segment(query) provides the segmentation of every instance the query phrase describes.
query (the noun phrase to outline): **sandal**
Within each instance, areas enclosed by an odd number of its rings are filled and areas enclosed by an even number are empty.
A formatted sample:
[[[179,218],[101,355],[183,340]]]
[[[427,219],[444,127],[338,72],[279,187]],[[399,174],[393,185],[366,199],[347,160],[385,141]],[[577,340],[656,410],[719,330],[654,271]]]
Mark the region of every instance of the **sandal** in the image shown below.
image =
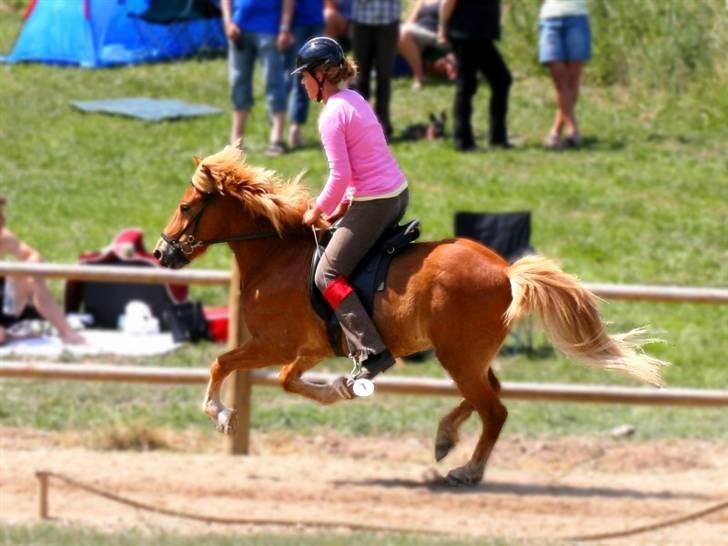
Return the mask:
[[[559,135],[553,133],[548,135],[544,141],[544,148],[551,150],[560,150],[564,148],[564,143]]]
[[[287,152],[287,148],[283,142],[270,142],[265,151],[265,155],[268,157],[277,157],[282,155]]]
[[[568,136],[564,139],[564,147],[571,149],[580,147],[582,143],[582,139],[579,133],[575,133],[575,134]]]

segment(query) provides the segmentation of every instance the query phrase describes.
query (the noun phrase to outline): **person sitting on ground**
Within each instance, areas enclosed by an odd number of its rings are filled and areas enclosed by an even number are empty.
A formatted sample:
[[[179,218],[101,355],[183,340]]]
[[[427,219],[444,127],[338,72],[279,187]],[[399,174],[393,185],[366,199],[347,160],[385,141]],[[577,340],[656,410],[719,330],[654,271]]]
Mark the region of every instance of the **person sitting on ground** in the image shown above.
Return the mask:
[[[31,301],[38,312],[56,328],[63,342],[69,344],[85,344],[85,339],[69,325],[60,306],[56,303],[47,285],[43,279],[24,275],[13,275],[5,278],[5,290],[8,290],[8,282],[12,282],[14,293],[14,307],[11,311],[13,316],[20,316]],[[32,262],[42,262],[42,257],[37,251],[22,241],[5,226],[4,210],[7,200],[4,196],[0,194],[0,259],[8,253],[21,261]],[[0,325],[0,346],[8,340],[8,331]]]
[[[353,379],[370,379],[394,365],[395,359],[384,343],[371,318],[347,279],[359,262],[386,229],[401,220],[409,200],[408,183],[386,142],[384,130],[369,103],[357,92],[341,87],[356,76],[357,65],[345,56],[341,46],[329,37],[316,37],[305,44],[298,53],[296,73],[301,73],[303,84],[310,99],[325,103],[319,118],[319,131],[330,169],[329,177],[321,193],[303,217],[304,224],[311,226],[324,214],[329,221],[340,218],[339,223],[316,269],[315,283],[335,313],[341,325],[351,357],[363,367],[355,378],[339,378],[333,385],[343,399],[353,398]]]
[[[437,32],[438,28],[440,0],[417,0],[406,22],[401,25],[398,48],[400,55],[406,60],[413,73],[413,89],[418,90],[422,88],[424,81],[424,75],[428,64],[431,71],[436,74],[447,78],[451,80],[455,80],[455,60],[453,54],[444,46],[438,42]],[[428,54],[437,57],[433,62],[427,63],[426,58]]]

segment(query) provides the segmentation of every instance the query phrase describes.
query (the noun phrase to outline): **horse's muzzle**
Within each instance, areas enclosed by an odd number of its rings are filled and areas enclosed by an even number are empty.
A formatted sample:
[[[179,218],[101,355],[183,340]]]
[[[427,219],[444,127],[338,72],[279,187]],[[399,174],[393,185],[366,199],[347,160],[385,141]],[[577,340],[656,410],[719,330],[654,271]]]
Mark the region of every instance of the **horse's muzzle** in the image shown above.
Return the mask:
[[[189,261],[182,251],[179,245],[174,245],[169,243],[163,239],[159,239],[154,249],[153,253],[154,257],[158,260],[162,266],[172,269],[180,269],[189,264]]]

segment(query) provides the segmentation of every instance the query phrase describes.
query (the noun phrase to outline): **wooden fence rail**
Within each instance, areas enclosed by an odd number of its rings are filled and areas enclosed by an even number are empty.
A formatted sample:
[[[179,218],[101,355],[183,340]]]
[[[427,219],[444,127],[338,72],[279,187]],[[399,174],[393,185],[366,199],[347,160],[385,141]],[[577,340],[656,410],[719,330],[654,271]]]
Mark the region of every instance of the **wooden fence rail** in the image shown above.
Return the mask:
[[[505,399],[561,402],[614,403],[650,405],[705,406],[728,406],[728,390],[709,390],[705,389],[632,387],[564,384],[519,383],[503,382],[501,394]],[[209,378],[207,370],[198,368],[176,368],[97,364],[64,364],[0,361],[0,377],[12,378],[97,381],[163,384],[205,384]],[[376,383],[377,392],[391,394],[460,396],[452,380],[398,376],[380,376]],[[257,370],[249,373],[250,384],[261,386],[278,386],[277,373]],[[308,372],[303,376],[312,382],[329,383],[335,378],[336,374]]]
[[[150,283],[164,284],[169,283],[189,283],[211,285],[229,285],[232,277],[230,272],[219,270],[203,270],[189,269],[177,271],[134,266],[125,267],[113,266],[90,266],[74,264],[66,265],[61,264],[0,262],[0,276],[13,273],[20,274],[28,274],[51,278],[62,278],[91,281]],[[602,298],[611,299],[669,302],[724,304],[728,303],[728,288],[687,287],[660,285],[620,285],[604,283],[583,283],[587,288]]]
[[[178,271],[136,266],[113,266],[11,262],[0,262],[0,277],[12,274],[23,274],[49,278],[128,283],[228,285],[229,289],[229,348],[237,345],[245,339],[246,331],[240,308],[239,277],[235,263],[231,271],[189,269]],[[655,389],[577,385],[548,385],[525,383],[503,383],[504,398],[577,402],[613,402],[637,404],[670,404],[692,406],[715,405],[728,405],[728,393],[724,391],[684,389]],[[198,369],[157,368],[133,366],[108,366],[84,364],[36,364],[5,362],[0,365],[0,376],[53,379],[69,379],[163,383],[202,383],[207,381],[207,371]],[[596,284],[585,283],[586,287],[600,297],[611,299],[693,303],[728,304],[728,289],[668,286]],[[229,391],[232,395],[227,402],[238,409],[238,431],[228,444],[231,453],[247,453],[249,446],[250,418],[250,393],[252,385],[267,385],[278,384],[274,373],[237,371],[228,380]],[[378,392],[405,394],[442,395],[456,395],[457,391],[451,381],[425,378],[389,377],[377,379]],[[329,382],[332,375],[309,373],[307,377],[315,381]]]

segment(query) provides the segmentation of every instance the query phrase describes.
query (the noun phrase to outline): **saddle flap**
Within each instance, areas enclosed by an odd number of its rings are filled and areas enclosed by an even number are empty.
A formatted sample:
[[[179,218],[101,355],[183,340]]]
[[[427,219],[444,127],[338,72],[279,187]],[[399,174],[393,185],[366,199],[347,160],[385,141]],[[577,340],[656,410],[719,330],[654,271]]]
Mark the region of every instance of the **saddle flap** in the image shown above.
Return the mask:
[[[420,236],[420,221],[415,219],[405,224],[392,226],[386,230],[360,262],[350,276],[348,280],[369,313],[373,312],[374,297],[376,293],[384,290],[386,278],[391,261],[396,254],[404,250]],[[318,252],[314,252],[308,281],[310,298],[311,303],[315,311],[327,324],[327,331],[332,345],[338,353],[340,349],[340,331],[334,314],[316,286],[314,281],[315,271],[319,261],[336,228],[335,225],[321,235]]]

